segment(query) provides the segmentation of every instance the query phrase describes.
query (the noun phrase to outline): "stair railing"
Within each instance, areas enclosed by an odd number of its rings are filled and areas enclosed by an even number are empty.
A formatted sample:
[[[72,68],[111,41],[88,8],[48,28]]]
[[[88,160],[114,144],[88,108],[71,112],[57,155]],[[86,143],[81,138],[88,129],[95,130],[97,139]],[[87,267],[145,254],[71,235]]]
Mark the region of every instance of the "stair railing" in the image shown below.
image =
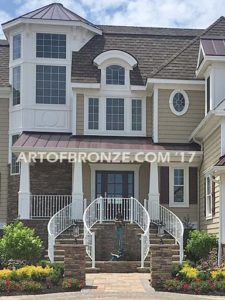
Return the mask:
[[[84,243],[86,246],[86,251],[88,255],[92,261],[92,268],[96,267],[95,266],[95,232],[91,231],[91,229],[97,222],[101,223],[105,221],[114,221],[117,213],[119,210],[124,216],[124,220],[132,223],[136,223],[143,231],[141,238],[141,267],[144,268],[144,261],[148,254],[150,246],[149,232],[150,224],[150,217],[147,211],[139,201],[133,197],[129,198],[104,198],[100,197],[91,202],[84,212],[83,218],[84,226]]]
[[[177,242],[179,246],[179,260],[182,264],[184,255],[183,244],[184,227],[182,222],[178,216],[176,215],[171,211],[165,207],[153,201],[149,200],[148,203],[146,200],[145,205],[149,205],[148,209],[149,215],[150,213],[151,222],[159,226],[160,224],[164,229],[164,230],[170,234],[175,240],[176,244]]]
[[[48,256],[51,262],[54,262],[54,251],[55,241],[57,237],[71,226],[75,224],[76,224],[76,220],[73,218],[74,212],[76,208],[76,202],[73,202],[63,208],[53,215],[49,221],[47,228],[48,230]],[[84,209],[85,207],[86,199],[84,199]]]

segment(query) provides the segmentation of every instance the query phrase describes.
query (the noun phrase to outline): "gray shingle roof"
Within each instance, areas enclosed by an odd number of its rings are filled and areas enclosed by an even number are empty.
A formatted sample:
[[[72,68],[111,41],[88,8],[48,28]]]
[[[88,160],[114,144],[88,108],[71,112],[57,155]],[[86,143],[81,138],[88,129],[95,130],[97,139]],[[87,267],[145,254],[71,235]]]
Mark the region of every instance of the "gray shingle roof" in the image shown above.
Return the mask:
[[[98,27],[93,24],[87,20],[81,17],[72,11],[63,6],[61,3],[52,3],[50,4],[45,6],[28,13],[25,14],[7,22],[2,25],[9,23],[18,19],[35,19],[48,20],[67,21],[79,21],[87,24],[94,27]]]
[[[9,49],[8,42],[5,40],[0,40],[0,87],[8,87],[9,85]]]
[[[114,49],[121,50],[127,52],[136,58],[138,65],[130,74],[131,84],[138,85],[144,85],[147,78],[180,79],[196,79],[195,73],[197,64],[200,37],[204,35],[225,36],[225,19],[222,17],[205,30],[162,28],[143,28],[119,26],[100,26],[103,30],[103,35],[94,37],[78,52],[73,52],[72,71],[72,82],[88,82],[95,83],[100,82],[100,71],[93,64],[93,59],[102,52]]]

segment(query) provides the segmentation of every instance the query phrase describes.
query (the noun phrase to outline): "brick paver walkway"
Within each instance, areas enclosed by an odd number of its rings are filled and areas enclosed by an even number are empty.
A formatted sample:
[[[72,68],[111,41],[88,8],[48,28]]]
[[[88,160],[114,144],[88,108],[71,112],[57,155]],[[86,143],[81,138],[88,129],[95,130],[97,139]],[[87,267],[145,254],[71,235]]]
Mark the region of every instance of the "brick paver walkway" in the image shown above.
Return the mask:
[[[65,293],[42,295],[31,296],[31,295],[26,296],[2,297],[0,299],[3,300],[66,300],[83,299],[87,300],[92,299],[115,300],[143,300],[147,299],[152,300],[204,300],[208,299],[213,300],[220,300],[225,299],[224,297],[202,296],[182,295],[180,294],[164,293],[155,292],[149,285],[148,278],[149,280],[149,274],[138,274],[140,273],[122,274],[101,273],[99,274],[87,274],[87,288],[83,289],[82,292],[70,293]]]

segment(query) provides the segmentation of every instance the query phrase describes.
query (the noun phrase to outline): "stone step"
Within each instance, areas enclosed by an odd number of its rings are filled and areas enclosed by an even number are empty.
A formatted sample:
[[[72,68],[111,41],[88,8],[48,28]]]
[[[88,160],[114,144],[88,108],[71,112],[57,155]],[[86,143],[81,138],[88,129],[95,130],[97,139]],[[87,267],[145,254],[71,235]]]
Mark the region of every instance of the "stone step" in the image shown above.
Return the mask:
[[[83,239],[81,238],[76,239],[76,241],[75,240],[74,238],[67,238],[63,239],[59,238],[57,239],[56,240],[56,245],[63,244],[72,244],[76,242],[76,243],[79,244],[83,244]]]
[[[155,238],[150,240],[151,244],[152,245],[161,244],[166,245],[171,244],[175,244],[175,243],[174,239],[162,239],[162,243],[161,240],[159,238]]]
[[[155,238],[159,238],[157,231],[156,233],[150,233],[150,240]],[[173,238],[170,234],[166,233],[165,234],[163,237],[163,239],[173,239]]]

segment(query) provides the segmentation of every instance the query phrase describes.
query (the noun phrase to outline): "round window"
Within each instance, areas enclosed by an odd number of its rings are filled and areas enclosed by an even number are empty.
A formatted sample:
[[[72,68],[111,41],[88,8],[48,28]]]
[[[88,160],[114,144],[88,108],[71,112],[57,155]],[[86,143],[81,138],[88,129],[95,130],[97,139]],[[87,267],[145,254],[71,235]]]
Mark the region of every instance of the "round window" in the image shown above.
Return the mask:
[[[173,113],[177,115],[182,115],[186,113],[188,109],[189,103],[188,97],[186,93],[183,91],[173,91],[170,97],[170,108]]]

